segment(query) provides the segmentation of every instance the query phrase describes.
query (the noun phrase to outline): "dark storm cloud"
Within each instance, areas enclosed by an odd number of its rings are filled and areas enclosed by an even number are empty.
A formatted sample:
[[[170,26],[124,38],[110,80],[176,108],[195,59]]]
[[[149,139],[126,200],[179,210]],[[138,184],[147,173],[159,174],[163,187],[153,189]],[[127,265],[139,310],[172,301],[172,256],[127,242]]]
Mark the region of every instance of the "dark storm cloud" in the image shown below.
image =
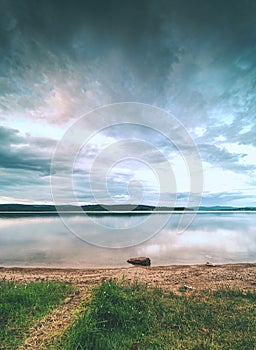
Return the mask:
[[[52,74],[56,75],[56,81],[64,83],[65,79],[75,79],[79,80],[78,92],[81,96],[88,91],[93,93],[102,100],[104,94],[119,98],[131,99],[136,96],[145,100],[159,92],[160,86],[155,86],[156,81],[164,79],[168,74],[173,63],[178,61],[180,53],[177,43],[168,37],[172,35],[167,28],[168,39],[160,39],[166,33],[161,21],[161,13],[154,12],[154,7],[150,2],[142,1],[138,3],[111,1],[107,2],[77,1],[73,2],[51,1],[38,2],[30,1],[17,2],[13,1],[1,1],[2,13],[1,46],[4,59],[1,66],[3,74],[2,84],[3,90],[7,93],[23,95],[23,103],[27,106],[30,102],[25,98],[28,94],[33,95],[33,99],[42,105],[42,97],[54,90],[54,81],[42,84],[48,75]],[[31,87],[31,83],[41,84],[36,93]],[[82,82],[76,70],[76,65],[83,77]],[[12,74],[11,82],[4,79],[8,75]],[[18,83],[24,84],[22,88]]]
[[[252,43],[255,38],[255,32],[251,31],[254,26],[254,16],[256,9],[254,0],[225,2],[221,1],[210,1],[206,2],[202,0],[190,1],[170,0],[150,1],[146,0],[123,2],[117,0],[101,1],[86,0],[64,1],[58,0],[39,2],[31,0],[25,0],[18,2],[14,0],[2,0],[0,3],[3,13],[2,29],[6,32],[2,41],[7,47],[10,42],[4,39],[10,33],[20,30],[24,35],[32,38],[36,35],[42,39],[46,39],[50,47],[57,50],[67,46],[71,50],[73,37],[83,29],[87,30],[81,41],[86,43],[87,35],[99,50],[106,51],[116,46],[120,47],[128,53],[130,58],[137,57],[145,69],[145,58],[152,59],[152,63],[159,62],[160,55],[162,62],[171,47],[171,42],[166,43],[166,53],[164,49],[164,43],[161,37],[170,35],[169,29],[174,29],[178,25],[183,26],[187,35],[192,37],[195,33],[200,37],[209,36],[214,37],[221,36],[223,40],[232,39],[230,46],[244,47]],[[97,57],[97,50],[85,50],[84,55]],[[147,49],[156,48],[150,55]]]
[[[240,75],[227,69],[233,61],[242,69],[250,67],[255,55],[247,50],[255,43],[256,33],[254,23],[256,8],[255,1],[234,1],[230,2],[212,1],[145,0],[137,1],[60,1],[60,0],[36,2],[32,0],[17,1],[11,0],[2,0],[0,4],[1,8],[1,68],[2,74],[0,91],[9,98],[0,102],[4,111],[10,109],[10,105],[17,109],[41,109],[37,114],[50,119],[53,114],[51,101],[56,97],[73,100],[72,106],[65,106],[65,110],[57,111],[65,120],[86,110],[85,105],[91,107],[105,103],[131,100],[151,103],[170,108],[182,121],[192,116],[203,120],[214,103],[219,105],[226,91],[221,91],[221,82],[226,80],[226,74],[232,84],[232,75]],[[205,83],[212,74],[218,79],[215,71],[220,71],[220,67],[224,67],[223,76],[214,86],[214,96],[207,96],[213,92],[211,86]],[[62,90],[62,96],[58,95],[58,85]],[[49,108],[45,108],[48,102]]]
[[[80,1],[64,2],[60,0],[39,2],[25,1],[20,2],[14,1],[2,1],[3,14],[2,28],[3,32],[2,39],[2,46],[11,49],[12,40],[7,40],[15,36],[19,31],[23,37],[31,39],[31,45],[35,44],[33,40],[45,41],[48,49],[57,54],[68,53],[76,59],[95,59],[116,49],[124,51],[131,63],[137,66],[138,74],[148,73],[157,68],[159,72],[164,71],[167,67],[155,66],[161,56],[161,61],[172,61],[172,57],[177,53],[173,52],[169,44],[164,45],[159,39],[163,34],[161,5],[159,5],[160,11],[155,12],[154,3],[143,0],[139,2],[101,1]]]
[[[42,149],[47,147],[54,144],[52,140],[42,139],[36,140],[28,136],[24,136],[20,135],[18,131],[13,129],[8,128],[0,127],[0,168],[5,169],[13,169],[33,171],[37,172],[41,175],[49,175],[51,158],[47,152],[42,152]]]

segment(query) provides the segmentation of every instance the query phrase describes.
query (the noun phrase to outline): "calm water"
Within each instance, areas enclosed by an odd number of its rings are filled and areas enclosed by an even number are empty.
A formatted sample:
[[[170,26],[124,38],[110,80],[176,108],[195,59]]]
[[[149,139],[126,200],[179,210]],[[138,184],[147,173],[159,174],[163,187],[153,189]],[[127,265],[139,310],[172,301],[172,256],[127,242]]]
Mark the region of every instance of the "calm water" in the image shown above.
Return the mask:
[[[256,262],[256,230],[255,225],[256,213],[213,213],[209,214],[197,214],[188,228],[182,234],[177,228],[183,214],[176,214],[169,217],[163,214],[147,215],[127,215],[79,216],[67,216],[64,223],[58,216],[50,216],[14,218],[0,218],[0,266],[40,266],[77,267],[128,266],[126,261],[129,257],[144,256],[150,256],[153,265],[204,263],[208,261],[219,263],[238,262]]]

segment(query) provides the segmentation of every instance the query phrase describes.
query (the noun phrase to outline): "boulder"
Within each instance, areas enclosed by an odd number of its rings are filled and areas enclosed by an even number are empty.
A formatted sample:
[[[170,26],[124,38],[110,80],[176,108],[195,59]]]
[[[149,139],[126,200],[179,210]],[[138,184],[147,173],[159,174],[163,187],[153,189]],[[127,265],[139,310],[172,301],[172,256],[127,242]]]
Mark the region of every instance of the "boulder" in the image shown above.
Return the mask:
[[[135,258],[131,258],[127,260],[127,262],[134,265],[149,266],[151,265],[151,261],[150,258],[146,257],[139,257]]]

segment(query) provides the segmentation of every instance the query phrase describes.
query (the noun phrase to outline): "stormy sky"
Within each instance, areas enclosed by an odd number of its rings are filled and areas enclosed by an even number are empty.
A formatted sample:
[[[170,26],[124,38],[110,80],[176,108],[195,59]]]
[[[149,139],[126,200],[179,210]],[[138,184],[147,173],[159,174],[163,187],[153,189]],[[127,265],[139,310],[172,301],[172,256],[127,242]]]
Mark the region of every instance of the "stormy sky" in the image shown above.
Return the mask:
[[[190,191],[190,176],[182,152],[187,147],[186,140],[179,150],[166,137],[143,125],[141,115],[137,116],[139,125],[117,126],[93,134],[88,143],[74,159],[73,176],[74,188],[67,188],[63,179],[67,176],[66,167],[75,137],[64,142],[58,161],[57,172],[51,171],[52,158],[56,147],[67,131],[79,118],[99,107],[115,103],[132,102],[148,104],[159,108],[172,115],[189,134],[197,148],[203,169],[203,205],[256,205],[256,2],[252,0],[215,1],[187,0],[94,1],[84,0],[63,1],[57,0],[33,1],[0,0],[0,203],[20,202],[43,203],[52,202],[51,179],[55,179],[62,196],[61,201],[67,203],[71,201],[70,192],[74,190],[77,200],[84,203],[109,202],[109,197],[118,203],[133,201],[132,193],[143,193],[140,200],[151,205],[159,196],[159,182],[154,173],[166,162],[172,167],[177,186],[164,191],[161,204],[169,204],[175,193],[178,204],[184,204],[183,200]],[[114,147],[124,140],[125,151],[121,160],[116,161]],[[84,128],[88,135],[94,126],[85,121]],[[138,140],[149,146],[145,149],[137,145]],[[103,182],[107,183],[108,193],[101,188]],[[92,171],[92,165],[97,157],[96,171]],[[105,179],[98,170],[104,168]],[[107,160],[110,153],[112,157],[112,163]],[[105,171],[106,163],[110,168]]]

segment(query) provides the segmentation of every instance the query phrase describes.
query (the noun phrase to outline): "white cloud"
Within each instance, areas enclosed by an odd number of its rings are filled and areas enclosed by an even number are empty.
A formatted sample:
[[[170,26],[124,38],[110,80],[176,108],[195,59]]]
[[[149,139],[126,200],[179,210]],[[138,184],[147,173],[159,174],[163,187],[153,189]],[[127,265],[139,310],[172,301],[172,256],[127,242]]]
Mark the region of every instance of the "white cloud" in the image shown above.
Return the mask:
[[[194,131],[195,131],[197,137],[200,137],[204,135],[206,131],[206,128],[204,127],[196,126]]]
[[[255,166],[256,168],[256,147],[255,147],[251,145],[246,145],[234,143],[226,143],[228,142],[221,144],[231,153],[238,154],[243,154],[244,156],[239,159],[239,163],[243,165]]]

